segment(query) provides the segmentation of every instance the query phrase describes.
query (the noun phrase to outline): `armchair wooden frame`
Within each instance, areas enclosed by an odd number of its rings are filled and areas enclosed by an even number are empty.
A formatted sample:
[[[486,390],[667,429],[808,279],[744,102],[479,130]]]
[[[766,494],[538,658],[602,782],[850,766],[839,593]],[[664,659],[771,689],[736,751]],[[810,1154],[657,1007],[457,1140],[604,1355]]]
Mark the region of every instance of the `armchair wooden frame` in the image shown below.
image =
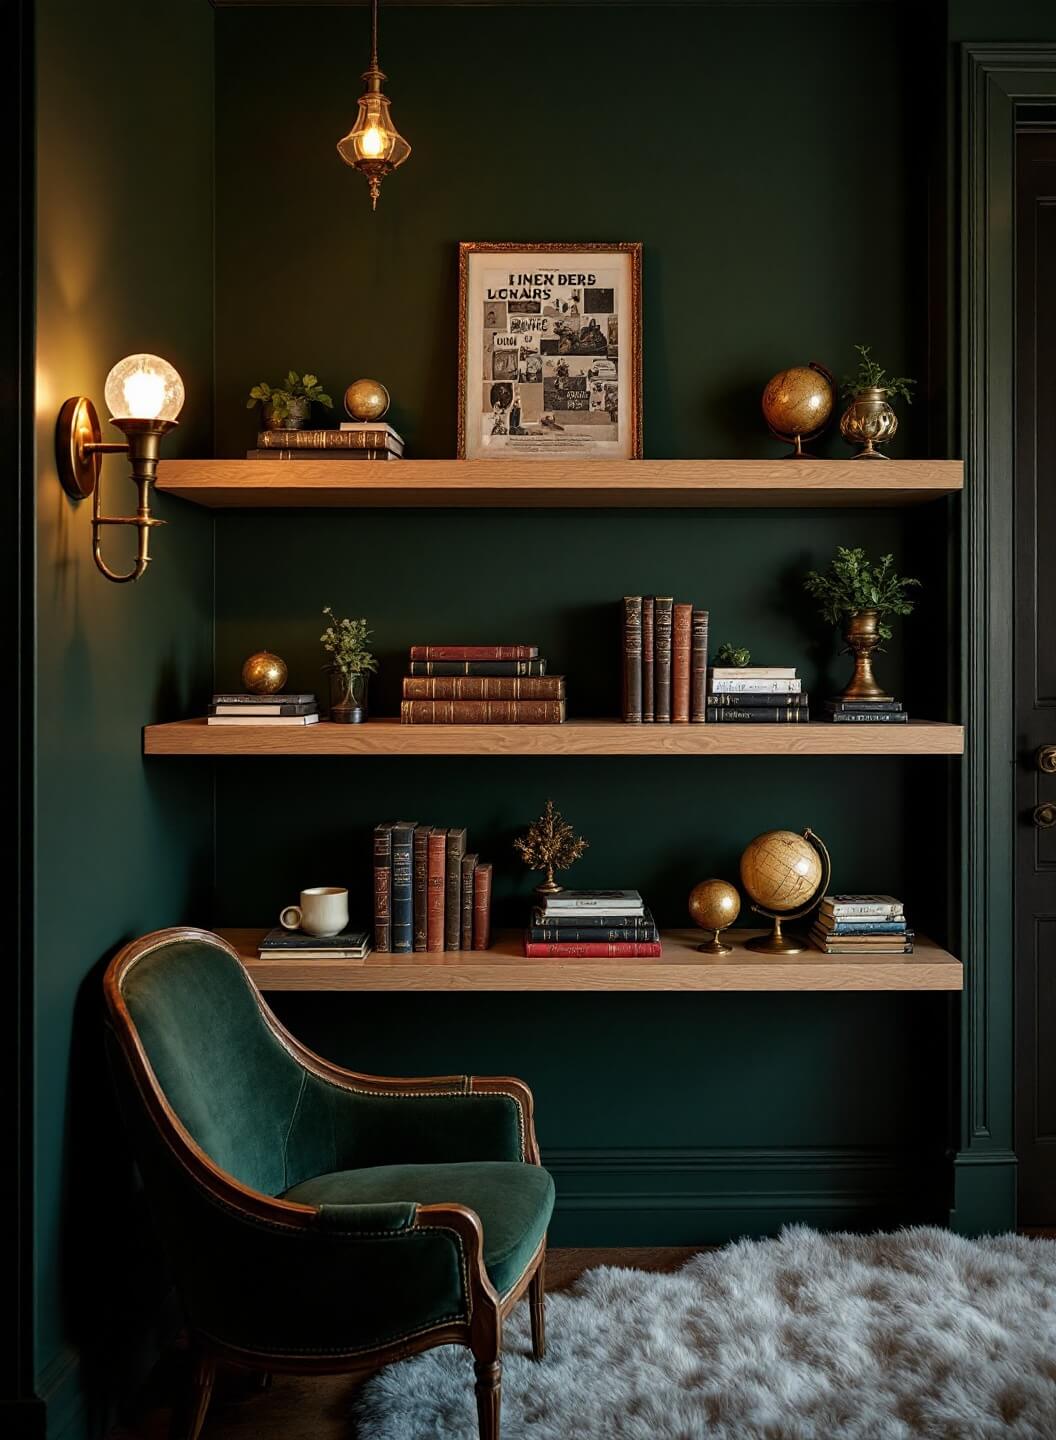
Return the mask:
[[[546,1241],[544,1237],[515,1286],[500,1296],[485,1269],[483,1228],[478,1214],[463,1204],[418,1205],[412,1229],[437,1228],[457,1236],[466,1288],[466,1316],[379,1347],[323,1356],[252,1352],[209,1336],[192,1334],[192,1378],[186,1409],[177,1424],[186,1440],[198,1440],[210,1399],[219,1360],[262,1373],[347,1374],[363,1378],[386,1365],[440,1345],[461,1344],[473,1353],[480,1440],[500,1440],[502,1323],[520,1298],[529,1292],[533,1357],[541,1360],[545,1350],[544,1278]],[[126,976],[140,959],[163,945],[186,941],[206,943],[223,950],[242,966],[237,951],[220,937],[198,928],[176,927],[151,933],[124,946],[109,964],[103,982],[112,1033],[143,1104],[174,1159],[213,1200],[250,1221],[299,1230],[320,1223],[317,1207],[279,1199],[249,1188],[218,1167],[193,1139],[170,1105],[158,1081],[126,1003],[123,988]],[[512,1077],[442,1076],[410,1078],[378,1077],[346,1070],[314,1054],[280,1024],[247,974],[246,978],[265,1023],[298,1064],[330,1084],[362,1094],[421,1095],[497,1094],[509,1097],[518,1108],[523,1162],[540,1165],[530,1089]]]

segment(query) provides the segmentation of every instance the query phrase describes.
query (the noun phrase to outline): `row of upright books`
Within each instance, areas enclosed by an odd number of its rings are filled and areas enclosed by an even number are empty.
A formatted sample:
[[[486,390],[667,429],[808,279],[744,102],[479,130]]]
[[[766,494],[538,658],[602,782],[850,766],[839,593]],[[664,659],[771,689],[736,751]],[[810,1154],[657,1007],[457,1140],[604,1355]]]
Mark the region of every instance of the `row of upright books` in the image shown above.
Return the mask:
[[[532,911],[530,923],[525,933],[524,952],[528,958],[611,958],[626,957],[659,958],[662,952],[659,929],[637,890],[562,890],[555,894],[543,896]]]
[[[304,726],[317,723],[320,717],[317,697],[314,693],[304,692],[281,694],[259,694],[247,692],[218,692],[213,694],[207,718],[207,725]]]
[[[401,722],[409,724],[559,724],[566,719],[565,677],[546,674],[546,661],[534,645],[417,645],[410,648],[409,672],[402,681]]]
[[[398,953],[488,950],[491,937],[492,864],[481,861],[476,853],[467,853],[467,832],[464,827],[443,828],[402,821],[384,822],[375,826],[373,843],[374,949],[384,953]]]
[[[247,450],[247,458],[286,461],[322,459],[347,460],[398,460],[403,458],[404,444],[402,438],[392,426],[380,421],[366,422],[345,422],[338,428],[314,429],[273,429],[259,432],[256,449]]]
[[[902,901],[890,895],[872,895],[839,894],[824,897],[811,927],[810,938],[815,946],[829,955],[914,953],[914,932],[908,928]]]
[[[625,596],[623,602],[622,687],[622,717],[625,722],[698,723],[707,720],[706,688],[709,612],[667,597]]]

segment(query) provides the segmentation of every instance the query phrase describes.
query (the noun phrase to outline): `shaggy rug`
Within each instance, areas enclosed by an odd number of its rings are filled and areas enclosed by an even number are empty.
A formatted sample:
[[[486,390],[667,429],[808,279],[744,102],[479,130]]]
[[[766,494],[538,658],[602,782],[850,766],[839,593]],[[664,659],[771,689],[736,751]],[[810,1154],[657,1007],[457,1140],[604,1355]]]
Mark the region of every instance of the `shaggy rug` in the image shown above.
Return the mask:
[[[519,1304],[505,1330],[502,1440],[811,1440],[1053,1440],[1056,1435],[1056,1242],[1009,1236],[971,1241],[931,1227],[870,1236],[824,1235],[796,1226],[772,1241],[739,1243],[695,1257],[674,1275],[602,1267],[584,1274],[572,1289],[547,1297],[548,1353],[541,1365],[530,1359],[527,1304]],[[364,1386],[357,1417],[370,1440],[477,1440],[470,1355],[449,1346],[388,1368]]]

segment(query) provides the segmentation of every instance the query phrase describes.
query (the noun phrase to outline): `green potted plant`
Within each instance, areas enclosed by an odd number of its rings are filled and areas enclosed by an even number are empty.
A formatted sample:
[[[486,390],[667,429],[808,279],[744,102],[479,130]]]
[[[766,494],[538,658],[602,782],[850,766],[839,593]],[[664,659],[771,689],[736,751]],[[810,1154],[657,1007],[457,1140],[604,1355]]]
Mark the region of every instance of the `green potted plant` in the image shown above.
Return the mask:
[[[826,572],[809,571],[804,580],[805,591],[819,602],[822,617],[831,624],[844,626],[845,652],[855,655],[855,670],[850,683],[841,696],[844,701],[890,698],[874,679],[871,659],[893,635],[887,617],[910,615],[915,605],[906,592],[921,583],[918,579],[900,576],[893,570],[893,555],[884,555],[876,565],[869,561],[863,549],[839,546]]]
[[[871,346],[857,345],[859,360],[857,371],[843,380],[840,393],[849,403],[841,418],[840,431],[847,443],[862,446],[853,458],[886,459],[875,447],[888,442],[897,432],[898,418],[890,403],[891,398],[903,398],[907,404],[912,403],[911,389],[917,383],[908,377],[900,376],[889,377],[884,369],[871,357]]]
[[[369,675],[377,670],[377,661],[368,648],[372,633],[368,628],[365,619],[337,618],[329,605],[322,612],[329,622],[319,640],[331,658],[324,668],[331,676],[330,719],[338,723],[359,723],[366,719]]]
[[[262,423],[265,430],[304,428],[309,418],[312,403],[317,403],[331,410],[334,402],[324,391],[317,377],[309,372],[301,375],[291,369],[281,385],[273,386],[264,381],[252,387],[247,400],[247,409],[251,409],[258,403],[261,407]]]

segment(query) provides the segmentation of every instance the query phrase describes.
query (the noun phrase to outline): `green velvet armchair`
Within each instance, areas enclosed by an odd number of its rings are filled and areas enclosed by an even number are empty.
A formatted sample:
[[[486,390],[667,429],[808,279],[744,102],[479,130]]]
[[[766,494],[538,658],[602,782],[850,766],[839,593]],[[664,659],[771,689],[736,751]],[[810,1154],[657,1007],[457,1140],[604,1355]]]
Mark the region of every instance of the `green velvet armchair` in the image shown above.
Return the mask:
[[[554,1184],[539,1162],[530,1090],[517,1079],[463,1076],[384,1080],[332,1066],[302,1046],[271,1014],[233,949],[218,936],[196,929],[168,929],[128,944],[109,964],[105,980],[110,1052],[123,1112],[182,1298],[194,1350],[193,1385],[185,1424],[188,1440],[198,1440],[219,1359],[261,1372],[366,1374],[385,1364],[443,1343],[467,1346],[474,1356],[481,1440],[499,1440],[502,1325],[516,1301],[530,1291],[533,1352],[538,1360],[544,1351],[544,1257]]]

